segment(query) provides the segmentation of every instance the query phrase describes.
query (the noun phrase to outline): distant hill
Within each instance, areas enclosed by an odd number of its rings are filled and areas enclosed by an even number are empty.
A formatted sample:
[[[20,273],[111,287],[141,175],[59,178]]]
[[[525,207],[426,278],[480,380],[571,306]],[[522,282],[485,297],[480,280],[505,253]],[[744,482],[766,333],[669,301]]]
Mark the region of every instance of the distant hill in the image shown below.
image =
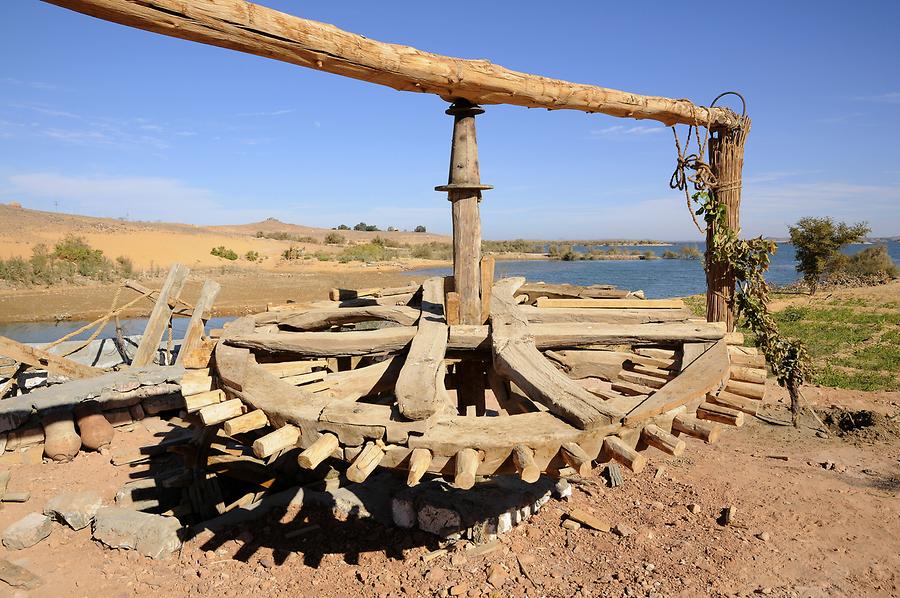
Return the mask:
[[[244,260],[233,262],[209,255],[212,248],[222,245],[242,256],[253,250],[264,258],[261,266],[270,269],[275,267],[282,252],[290,246],[303,247],[305,251],[333,253],[342,250],[340,246],[323,244],[324,237],[333,230],[280,222],[274,218],[255,223],[218,226],[201,226],[177,223],[131,221],[34,210],[0,203],[0,260],[16,256],[31,257],[32,247],[41,243],[51,246],[69,234],[84,237],[92,247],[102,250],[107,257],[114,258],[120,255],[130,258],[136,267],[145,270],[155,266],[164,269],[177,260],[192,268],[226,265],[252,265]],[[434,241],[449,242],[450,237],[428,233],[337,231],[349,243],[365,243],[377,236],[399,243],[418,244]],[[286,233],[295,237],[308,237],[318,242],[302,242],[256,237],[258,231],[265,233]]]

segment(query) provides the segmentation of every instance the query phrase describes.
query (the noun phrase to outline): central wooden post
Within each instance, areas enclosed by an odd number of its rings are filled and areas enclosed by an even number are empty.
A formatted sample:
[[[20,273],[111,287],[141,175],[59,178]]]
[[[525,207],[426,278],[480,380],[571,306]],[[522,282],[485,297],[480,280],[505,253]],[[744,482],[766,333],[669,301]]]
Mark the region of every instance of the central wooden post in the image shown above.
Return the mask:
[[[742,126],[731,128],[713,128],[709,144],[709,165],[718,182],[713,189],[717,199],[726,206],[728,228],[740,235],[740,209],[742,185],[742,173],[744,157],[744,148],[750,125],[749,118],[743,117]],[[733,269],[727,264],[716,261],[707,249],[707,322],[725,322],[729,332],[734,330],[734,316],[732,304],[736,281]],[[710,225],[707,229],[707,248],[712,247],[715,225]]]
[[[482,191],[493,187],[481,184],[478,157],[475,116],[484,112],[482,108],[465,100],[456,100],[445,113],[454,117],[454,121],[448,184],[436,187],[437,191],[446,191],[452,206],[453,240],[453,274],[455,291],[459,297],[459,324],[482,325],[481,274],[480,270],[481,252],[481,228],[479,206]],[[480,361],[459,363],[457,392],[459,407],[464,412],[467,405],[474,405],[479,415],[484,413],[484,366]]]

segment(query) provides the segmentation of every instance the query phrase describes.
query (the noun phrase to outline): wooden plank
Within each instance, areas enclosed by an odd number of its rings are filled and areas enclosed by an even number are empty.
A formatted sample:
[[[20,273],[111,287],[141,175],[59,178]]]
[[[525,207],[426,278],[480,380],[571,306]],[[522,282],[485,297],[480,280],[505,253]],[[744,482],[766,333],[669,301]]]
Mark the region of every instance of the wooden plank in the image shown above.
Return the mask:
[[[586,322],[615,324],[619,325],[669,322],[676,321],[685,321],[693,316],[687,308],[671,309],[634,309],[612,308],[603,309],[581,308],[556,308],[544,309],[528,305],[519,307],[531,324],[551,323],[579,323]]]
[[[444,361],[447,346],[448,330],[444,309],[444,286],[442,277],[433,277],[424,281],[418,329],[410,345],[409,351],[396,383],[395,393],[399,410],[405,417],[415,420],[425,419],[439,412],[455,412],[454,407],[445,386],[446,367]]]
[[[609,285],[599,286],[583,286],[564,284],[526,283],[517,291],[517,295],[526,294],[532,299],[543,297],[556,299],[563,298],[626,298],[629,291],[613,288]]]
[[[490,255],[482,257],[481,264],[481,324],[486,324],[490,316],[490,301],[491,291],[493,284],[495,272],[495,257]]]
[[[622,414],[603,405],[603,401],[584,389],[557,369],[539,352],[531,335],[527,321],[518,309],[513,296],[516,289],[525,281],[520,278],[499,280],[494,286],[491,305],[492,347],[495,367],[501,375],[513,381],[531,399],[547,406],[551,413],[578,428],[585,429],[599,425],[606,425],[621,418]]]
[[[51,373],[75,379],[96,377],[105,374],[104,370],[83,365],[66,358],[57,356],[40,349],[0,336],[0,355],[10,358],[18,362],[27,364],[34,367],[44,369]]]
[[[390,306],[372,305],[357,307],[338,307],[327,309],[299,310],[284,310],[263,313],[255,318],[257,326],[277,323],[278,327],[304,331],[326,330],[331,327],[366,321],[384,321],[393,322],[405,326],[412,326],[418,321],[420,310],[402,305]]]
[[[671,410],[695,400],[703,398],[707,393],[719,388],[727,378],[729,365],[726,342],[722,339],[704,353],[674,379],[667,383],[632,411],[626,415],[624,422],[627,426]]]
[[[132,366],[137,367],[148,365],[153,363],[161,341],[172,315],[172,309],[168,302],[178,298],[189,274],[189,269],[183,265],[176,263],[171,267],[149,318],[137,350],[132,360]]]
[[[368,355],[387,352],[398,352],[404,350],[415,336],[416,327],[392,327],[368,331],[353,331],[336,333],[324,332],[266,333],[239,334],[225,340],[228,345],[270,352],[280,352],[313,357],[335,357]]]
[[[200,345],[208,318],[216,298],[221,288],[217,282],[210,280],[206,280],[201,289],[200,295],[196,303],[175,362],[176,366],[183,364],[184,358]]]
[[[397,90],[430,93],[449,99],[463,98],[474,103],[489,104],[504,103],[533,108],[568,109],[640,119],[652,119],[667,124],[738,126],[740,117],[727,108],[706,108],[685,100],[642,95],[590,85],[579,84],[513,71],[484,60],[468,60],[429,53],[406,46],[381,42],[341,30],[331,25],[301,18],[242,0],[191,1],[187,0],[45,0],[51,3],[95,17],[161,34],[240,51],[386,86]]]
[[[677,309],[685,307],[683,301],[679,299],[660,299],[652,300],[630,299],[563,299],[539,298],[535,307],[541,309],[560,308],[619,309]]]

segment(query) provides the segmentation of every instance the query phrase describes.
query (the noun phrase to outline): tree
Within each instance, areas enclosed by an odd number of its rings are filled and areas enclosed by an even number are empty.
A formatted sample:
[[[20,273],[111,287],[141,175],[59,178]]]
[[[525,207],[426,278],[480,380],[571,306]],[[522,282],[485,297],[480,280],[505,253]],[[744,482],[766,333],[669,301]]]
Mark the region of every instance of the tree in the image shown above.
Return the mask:
[[[350,230],[350,227],[344,224],[342,224],[337,227],[337,230]]]
[[[871,230],[865,221],[851,226],[841,222],[836,224],[831,218],[804,217],[800,219],[795,226],[789,227],[791,242],[795,246],[797,264],[795,269],[800,272],[814,294],[819,283],[829,264],[843,247],[851,243],[860,241]]]
[[[415,227],[414,232],[419,233],[425,233],[426,231],[426,227],[423,225],[419,225]]]
[[[359,231],[366,231],[368,227],[368,226],[365,222],[361,222],[359,223],[353,227],[354,230]]]

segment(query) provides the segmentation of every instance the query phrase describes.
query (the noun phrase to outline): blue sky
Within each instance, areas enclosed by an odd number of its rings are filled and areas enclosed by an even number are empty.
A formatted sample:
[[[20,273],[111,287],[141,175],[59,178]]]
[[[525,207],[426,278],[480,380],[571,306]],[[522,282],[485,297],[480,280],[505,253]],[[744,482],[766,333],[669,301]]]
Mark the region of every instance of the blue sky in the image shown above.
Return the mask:
[[[19,201],[28,207],[105,216],[198,223],[244,223],[272,216],[285,221],[320,226],[366,222],[409,229],[421,223],[437,233],[450,231],[449,203],[432,187],[446,182],[451,122],[439,97],[401,92],[270,60],[157,35],[98,20],[34,0],[6,0],[0,12],[0,201]],[[784,236],[787,225],[806,215],[869,221],[876,235],[900,235],[900,47],[898,2],[769,2],[719,3],[713,7],[644,3],[639,11],[624,3],[457,2],[459,17],[447,13],[447,2],[315,3],[270,0],[262,4],[368,36],[453,56],[487,59],[513,69],[636,92],[708,102],[721,91],[734,89],[746,94],[753,123],[744,169],[743,232]],[[654,122],[491,105],[478,121],[482,180],[495,186],[481,202],[485,238],[698,238],[680,194],[667,188],[675,157],[671,131]]]

